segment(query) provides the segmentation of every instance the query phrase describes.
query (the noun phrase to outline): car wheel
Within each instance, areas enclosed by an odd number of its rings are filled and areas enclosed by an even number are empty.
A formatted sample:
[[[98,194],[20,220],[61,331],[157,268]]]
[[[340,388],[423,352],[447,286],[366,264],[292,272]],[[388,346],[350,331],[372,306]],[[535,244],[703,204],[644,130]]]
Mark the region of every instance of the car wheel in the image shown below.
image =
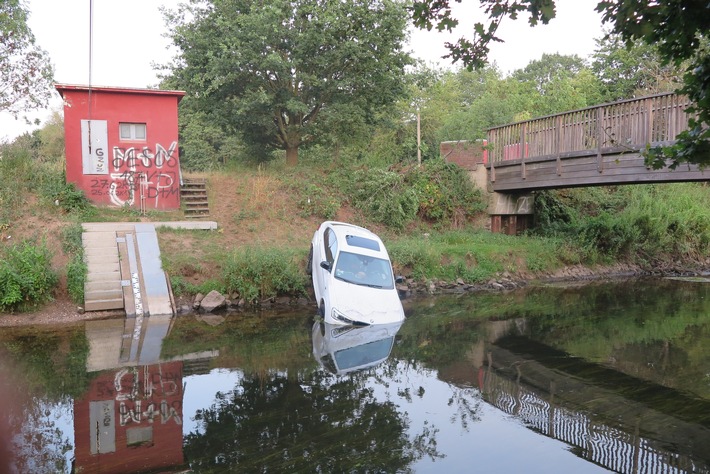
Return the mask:
[[[319,304],[318,312],[319,316],[324,320],[325,316],[325,307],[324,302],[321,302],[320,306]]]
[[[306,270],[307,275],[312,275],[312,270],[313,250],[313,246],[311,245],[308,256],[308,260]]]

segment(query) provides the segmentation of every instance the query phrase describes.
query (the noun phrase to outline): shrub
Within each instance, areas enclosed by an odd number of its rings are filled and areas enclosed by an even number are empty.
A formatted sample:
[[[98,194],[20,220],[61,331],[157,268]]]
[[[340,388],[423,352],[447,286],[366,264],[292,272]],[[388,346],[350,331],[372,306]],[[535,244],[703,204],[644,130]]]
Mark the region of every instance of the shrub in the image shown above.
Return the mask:
[[[408,175],[407,180],[411,182],[419,197],[419,215],[424,219],[435,222],[450,220],[455,227],[459,227],[465,220],[486,209],[487,205],[480,190],[475,187],[465,170],[455,164],[447,163],[442,160],[430,160],[425,162],[423,166],[413,169]]]
[[[404,177],[398,173],[382,169],[362,169],[354,172],[352,176],[350,192],[351,203],[366,214],[373,221],[385,224],[396,229],[403,229],[406,225],[414,220],[418,211],[419,201],[416,191],[406,183]]]
[[[255,248],[245,248],[237,251],[228,258],[223,269],[223,279],[227,292],[237,292],[244,299],[251,302],[283,294],[305,294],[307,278],[304,269],[304,256],[290,251],[275,249],[264,250]]]
[[[299,195],[298,205],[301,210],[301,217],[307,217],[314,216],[326,220],[330,220],[334,218],[341,204],[337,198],[329,194],[323,186],[318,186],[314,184],[308,183],[303,188]]]
[[[72,258],[67,266],[67,290],[70,297],[74,303],[81,304],[84,302],[84,284],[86,280],[87,270],[87,266],[83,259],[83,254],[75,254]]]
[[[6,248],[2,253],[0,261],[0,311],[28,310],[52,299],[52,292],[58,281],[57,275],[51,270],[51,254],[46,244],[36,245],[28,240]]]

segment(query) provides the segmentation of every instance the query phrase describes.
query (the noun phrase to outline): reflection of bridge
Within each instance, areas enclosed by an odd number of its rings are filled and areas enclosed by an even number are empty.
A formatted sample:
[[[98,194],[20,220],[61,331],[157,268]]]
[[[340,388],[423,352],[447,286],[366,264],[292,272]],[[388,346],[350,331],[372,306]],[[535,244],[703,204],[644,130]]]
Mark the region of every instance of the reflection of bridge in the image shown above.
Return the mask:
[[[479,384],[485,400],[503,411],[519,418],[534,430],[571,445],[576,454],[594,463],[617,472],[632,473],[698,473],[710,473],[710,454],[706,451],[710,437],[710,422],[708,417],[694,418],[697,413],[707,412],[710,403],[689,398],[676,391],[647,383],[625,375],[587,363],[549,354],[558,364],[549,366],[544,362],[545,356],[536,352],[551,352],[550,348],[536,344],[523,338],[504,338],[488,346],[488,363],[479,369]],[[620,378],[625,379],[620,384],[639,387],[635,395],[633,389],[613,390]],[[597,374],[586,377],[581,374],[593,371],[596,366]],[[616,379],[605,387],[603,380]],[[535,352],[534,359],[527,355],[529,351]]]

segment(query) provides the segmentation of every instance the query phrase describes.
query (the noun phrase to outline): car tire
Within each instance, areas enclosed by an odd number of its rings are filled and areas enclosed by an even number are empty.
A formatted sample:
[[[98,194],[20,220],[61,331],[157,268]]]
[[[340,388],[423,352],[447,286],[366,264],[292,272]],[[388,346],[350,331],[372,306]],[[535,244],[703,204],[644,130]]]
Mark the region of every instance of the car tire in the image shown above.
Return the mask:
[[[306,272],[308,275],[312,275],[312,271],[313,251],[313,246],[311,245],[309,251]]]
[[[319,315],[322,319],[324,322],[325,314],[325,305],[322,301],[318,308],[318,313]]]

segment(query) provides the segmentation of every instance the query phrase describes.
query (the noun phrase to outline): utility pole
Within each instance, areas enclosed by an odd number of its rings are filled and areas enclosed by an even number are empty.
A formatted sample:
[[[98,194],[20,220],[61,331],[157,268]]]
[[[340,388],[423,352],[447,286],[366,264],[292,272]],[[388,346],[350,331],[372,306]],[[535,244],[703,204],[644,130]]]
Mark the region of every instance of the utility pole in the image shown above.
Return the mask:
[[[417,152],[418,166],[421,166],[421,137],[420,116],[420,110],[418,106],[417,108]]]

